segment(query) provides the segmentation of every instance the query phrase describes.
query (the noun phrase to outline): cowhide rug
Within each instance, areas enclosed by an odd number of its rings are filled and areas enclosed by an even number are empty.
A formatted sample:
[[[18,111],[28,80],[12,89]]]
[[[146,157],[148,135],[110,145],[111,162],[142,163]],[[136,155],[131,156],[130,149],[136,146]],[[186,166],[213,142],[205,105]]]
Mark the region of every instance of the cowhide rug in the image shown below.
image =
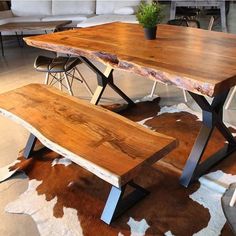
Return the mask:
[[[23,171],[29,177],[29,188],[17,200],[7,205],[5,209],[8,213],[28,214],[34,219],[41,235],[55,235],[104,236],[109,235],[124,236],[129,235],[133,236],[154,235],[179,235],[183,236],[194,235],[201,236],[232,235],[223,213],[220,202],[221,197],[228,185],[236,181],[235,153],[212,169],[210,173],[200,178],[198,182],[186,189],[179,184],[179,177],[201,125],[199,113],[194,112],[185,105],[181,104],[174,106],[160,108],[158,98],[151,101],[139,101],[135,107],[122,111],[122,115],[149,128],[179,139],[179,147],[152,167],[146,168],[135,181],[149,190],[151,194],[128,211],[109,226],[105,224],[99,219],[110,189],[108,184],[84,170],[75,164],[51,151],[44,149],[37,152],[31,159],[26,160],[20,155],[15,166],[10,168],[13,172],[5,171],[7,178],[17,169]],[[217,130],[207,149],[206,155],[210,155],[224,145],[225,141]],[[236,128],[231,127],[232,132],[236,133]]]

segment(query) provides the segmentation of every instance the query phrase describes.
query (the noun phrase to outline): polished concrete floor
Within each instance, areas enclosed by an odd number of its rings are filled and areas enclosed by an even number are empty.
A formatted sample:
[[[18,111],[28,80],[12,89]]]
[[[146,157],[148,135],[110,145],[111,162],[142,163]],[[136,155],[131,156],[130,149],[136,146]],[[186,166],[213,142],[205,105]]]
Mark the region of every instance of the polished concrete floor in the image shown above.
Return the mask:
[[[31,83],[42,83],[44,79],[44,74],[37,72],[33,69],[33,64],[34,60],[37,55],[50,55],[51,53],[29,47],[19,48],[14,38],[6,41],[5,50],[6,57],[0,57],[0,93]],[[4,212],[4,206],[18,197],[21,193],[25,191],[27,187],[27,178],[23,175],[19,175],[10,180],[0,184],[0,235],[16,235],[20,236],[27,235],[38,235],[38,231],[33,221],[30,217],[23,215],[13,215]],[[18,153],[24,146],[28,136],[28,132],[20,126],[0,116],[0,167],[7,165],[16,159]],[[123,72],[119,71],[115,71],[114,75],[116,83],[134,100],[144,97],[150,93],[153,82],[147,79]],[[162,98],[161,103],[165,105],[170,105],[184,102],[183,94],[181,90],[175,87],[167,86],[159,84],[157,88],[156,93]],[[88,70],[85,65],[79,65],[80,69],[87,79],[89,84],[93,90],[96,88],[96,77],[94,73]],[[231,106],[231,109],[225,112],[225,120],[236,125],[236,97]],[[114,94],[111,90],[107,89],[104,95],[102,102],[106,103],[123,102],[116,94]],[[90,97],[84,87],[79,83],[74,87],[75,95],[83,99],[89,100]],[[229,17],[229,31],[236,34],[235,16],[236,8],[233,4]],[[189,96],[188,106],[194,109],[199,109]],[[103,65],[97,64],[103,70],[105,69]]]

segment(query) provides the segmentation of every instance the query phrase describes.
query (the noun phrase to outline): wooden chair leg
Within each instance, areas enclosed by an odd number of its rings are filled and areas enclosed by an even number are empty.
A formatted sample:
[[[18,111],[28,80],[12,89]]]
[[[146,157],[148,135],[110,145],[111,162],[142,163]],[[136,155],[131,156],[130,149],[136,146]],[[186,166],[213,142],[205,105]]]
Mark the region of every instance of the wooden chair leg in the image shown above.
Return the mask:
[[[225,109],[228,109],[236,92],[236,85],[233,89],[232,93],[231,93],[227,102],[226,101]]]
[[[211,31],[213,27],[215,19],[214,16],[211,16],[210,21],[208,26],[208,30],[210,30]]]

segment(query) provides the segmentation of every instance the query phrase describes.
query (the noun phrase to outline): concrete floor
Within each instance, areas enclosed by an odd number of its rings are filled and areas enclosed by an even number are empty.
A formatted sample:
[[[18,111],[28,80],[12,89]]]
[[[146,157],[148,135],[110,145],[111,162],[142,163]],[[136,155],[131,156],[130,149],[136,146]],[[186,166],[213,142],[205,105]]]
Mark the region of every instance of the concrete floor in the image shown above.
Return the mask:
[[[31,83],[42,83],[44,79],[44,74],[36,72],[33,68],[33,64],[34,60],[37,55],[50,55],[51,53],[29,47],[19,48],[15,39],[6,42],[5,50],[6,58],[0,57],[0,93]],[[38,235],[38,231],[31,217],[23,215],[17,215],[9,214],[4,212],[4,206],[18,197],[23,192],[27,189],[28,180],[23,174],[17,176],[6,182],[0,184],[0,235],[7,235],[5,236],[16,235],[20,236],[29,235]],[[18,153],[24,146],[28,136],[28,132],[20,126],[0,116],[0,167],[7,165],[16,159]],[[121,88],[134,100],[141,98],[150,93],[153,82],[147,79],[123,72],[115,71],[114,77],[117,84]],[[177,104],[184,101],[183,94],[181,90],[175,87],[167,86],[159,84],[156,91],[161,98],[161,103],[167,105]],[[89,71],[85,65],[80,65],[81,72],[88,78],[88,82],[93,90],[96,88],[96,77],[94,73]],[[236,111],[236,97],[231,106],[232,109],[225,112],[225,120],[236,125],[236,121],[235,117]],[[109,89],[107,89],[102,100],[104,103],[111,102],[111,103],[123,101]],[[233,4],[229,17],[229,32],[236,33],[235,17],[236,8]],[[75,95],[81,98],[89,100],[89,95],[82,85],[77,84],[75,90]],[[195,103],[188,96],[189,100],[188,105],[194,109],[198,109]],[[104,66],[97,64],[103,71]]]

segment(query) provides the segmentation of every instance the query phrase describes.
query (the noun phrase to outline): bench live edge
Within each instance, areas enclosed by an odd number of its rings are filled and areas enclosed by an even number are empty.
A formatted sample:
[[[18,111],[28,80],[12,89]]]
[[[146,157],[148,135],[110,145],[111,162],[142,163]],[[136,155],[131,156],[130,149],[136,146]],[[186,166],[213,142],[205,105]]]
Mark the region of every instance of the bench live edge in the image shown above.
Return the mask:
[[[150,130],[115,113],[103,108],[70,96],[48,85],[36,84],[32,84],[1,94],[0,95],[0,113],[6,117],[20,124],[24,127],[31,133],[25,148],[24,155],[27,158],[31,156],[37,139],[48,148],[65,157],[112,185],[111,191],[103,211],[101,218],[105,223],[110,224],[112,220],[134,204],[148,194],[148,191],[133,182],[134,177],[137,176],[145,165],[152,165],[173,150],[177,145],[176,139]],[[133,192],[122,199],[126,186],[129,185],[135,189]]]

